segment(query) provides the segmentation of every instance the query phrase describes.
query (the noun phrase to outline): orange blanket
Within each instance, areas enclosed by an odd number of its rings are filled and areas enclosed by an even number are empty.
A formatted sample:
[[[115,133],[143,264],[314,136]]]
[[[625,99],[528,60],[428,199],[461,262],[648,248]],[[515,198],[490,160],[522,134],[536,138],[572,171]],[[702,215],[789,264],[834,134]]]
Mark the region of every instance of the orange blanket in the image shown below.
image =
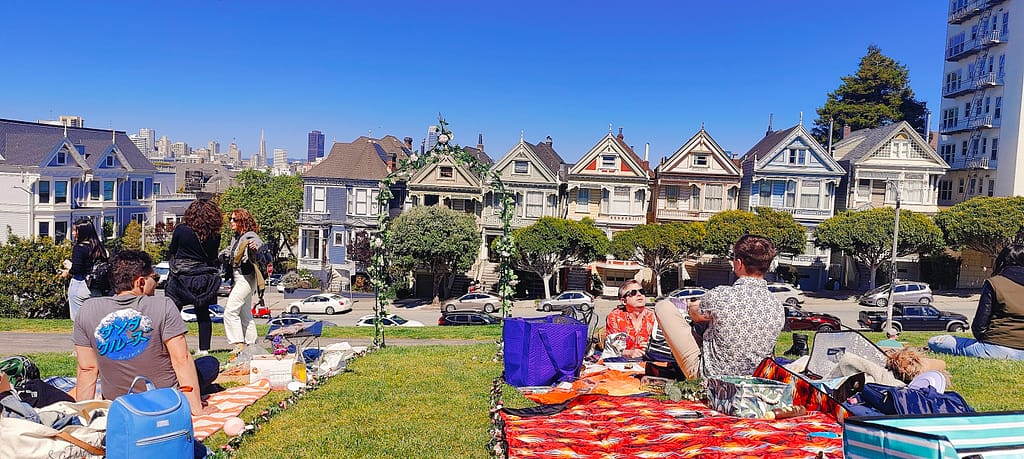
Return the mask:
[[[635,376],[642,376],[642,373],[628,372],[608,369],[598,371],[588,374],[573,382],[571,388],[565,389],[557,387],[545,393],[524,393],[525,397],[542,404],[555,404],[564,402],[582,394],[600,394],[618,396],[638,394],[644,392],[640,386],[640,379]]]
[[[245,408],[261,398],[269,392],[271,388],[269,380],[264,379],[244,386],[238,386],[230,388],[212,395],[207,400],[209,404],[217,407],[221,411],[214,413],[193,417],[194,438],[201,441],[221,429],[228,418],[238,416]]]

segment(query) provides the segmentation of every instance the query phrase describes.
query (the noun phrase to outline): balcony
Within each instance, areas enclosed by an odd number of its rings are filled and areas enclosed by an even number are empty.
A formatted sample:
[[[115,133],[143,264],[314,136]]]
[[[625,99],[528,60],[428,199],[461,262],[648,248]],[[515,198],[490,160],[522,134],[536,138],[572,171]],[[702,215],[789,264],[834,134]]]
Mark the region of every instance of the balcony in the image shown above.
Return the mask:
[[[491,214],[480,217],[479,221],[481,226],[494,228],[498,228],[502,227],[503,223],[500,215]],[[514,215],[510,222],[510,227],[514,229],[528,226],[536,222],[537,218],[525,218]]]
[[[808,218],[825,219],[831,217],[833,213],[832,210],[812,209],[788,208],[783,208],[779,209],[773,209],[790,213],[797,219],[804,218]]]
[[[999,44],[1005,41],[1001,39],[1001,32],[998,30],[991,30],[979,36],[977,40],[978,47],[985,48]]]
[[[975,84],[967,83],[964,83],[956,85],[950,85],[944,88],[943,89],[943,97],[948,98],[953,98],[965,94],[972,92],[976,89]]]
[[[945,134],[951,134],[961,132],[965,132],[971,130],[968,120],[964,119],[962,120],[958,119],[953,123],[949,123],[944,126],[940,127],[940,133]]]
[[[600,214],[595,221],[598,223],[604,223],[618,225],[640,225],[646,223],[646,215],[624,215],[604,214]]]
[[[999,126],[998,120],[994,120],[990,114],[985,116],[977,116],[969,120],[968,125],[970,129],[987,129]]]
[[[656,210],[658,220],[685,220],[694,221],[692,220],[705,221],[717,212],[715,212],[684,210],[660,208]]]
[[[997,161],[988,158],[976,157],[970,158],[958,159],[949,163],[952,171],[977,170],[993,170],[997,168]]]
[[[331,221],[331,216],[329,213],[321,212],[299,212],[298,225],[328,225]]]
[[[971,0],[964,6],[950,13],[948,17],[948,22],[951,24],[959,24],[975,16],[983,11],[986,3],[989,3],[985,0]]]
[[[986,88],[999,86],[1003,85],[1003,78],[995,72],[988,72],[977,77],[974,82],[977,89],[981,89]]]
[[[982,169],[986,170],[990,169],[990,160],[987,158],[977,158],[979,159],[974,159],[967,161],[967,169]]]

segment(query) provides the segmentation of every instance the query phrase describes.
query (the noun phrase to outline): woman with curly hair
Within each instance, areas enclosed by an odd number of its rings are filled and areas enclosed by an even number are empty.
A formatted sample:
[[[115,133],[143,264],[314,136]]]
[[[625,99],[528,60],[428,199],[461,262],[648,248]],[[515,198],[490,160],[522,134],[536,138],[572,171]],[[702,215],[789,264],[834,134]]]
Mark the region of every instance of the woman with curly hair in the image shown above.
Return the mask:
[[[220,282],[218,252],[221,239],[223,216],[217,205],[208,200],[196,200],[186,210],[182,223],[175,226],[168,249],[170,271],[165,290],[166,296],[172,299],[180,311],[188,305],[194,305],[199,331],[199,349],[196,356],[207,355],[211,346],[212,329],[209,306],[215,303]]]
[[[229,212],[229,223],[233,232],[231,241],[226,249],[221,252],[221,261],[230,266],[233,282],[233,286],[226,304],[223,318],[226,338],[234,347],[233,351],[236,355],[250,345],[255,344],[257,337],[257,332],[251,309],[252,296],[257,288],[255,267],[252,261],[256,260],[257,253],[264,244],[257,234],[259,227],[249,211],[242,207]]]

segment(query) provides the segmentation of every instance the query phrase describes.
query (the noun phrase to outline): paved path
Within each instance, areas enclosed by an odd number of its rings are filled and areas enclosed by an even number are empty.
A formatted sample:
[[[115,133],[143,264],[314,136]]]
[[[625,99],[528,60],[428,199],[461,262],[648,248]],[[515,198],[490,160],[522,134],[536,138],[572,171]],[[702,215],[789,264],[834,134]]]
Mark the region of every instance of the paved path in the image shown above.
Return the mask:
[[[25,353],[54,352],[72,352],[73,346],[70,334],[46,333],[2,332],[0,336],[0,356],[4,356]],[[390,346],[454,345],[482,344],[493,343],[486,340],[428,339],[388,338],[385,334],[386,344]],[[321,347],[338,342],[347,342],[354,346],[370,346],[373,338],[353,338],[349,339],[333,338],[321,338]],[[226,350],[231,348],[223,336],[213,336],[211,345],[214,350],[222,349]],[[193,335],[186,335],[190,349],[198,349],[198,338]],[[262,341],[258,344],[267,345],[267,341]]]

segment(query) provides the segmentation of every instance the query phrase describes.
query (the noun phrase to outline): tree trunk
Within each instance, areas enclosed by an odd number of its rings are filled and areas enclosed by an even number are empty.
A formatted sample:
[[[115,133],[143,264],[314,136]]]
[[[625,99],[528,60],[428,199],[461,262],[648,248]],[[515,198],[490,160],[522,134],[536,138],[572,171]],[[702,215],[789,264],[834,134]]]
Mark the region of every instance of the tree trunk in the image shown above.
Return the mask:
[[[869,269],[869,290],[876,288],[876,275],[879,264],[872,264],[868,267]]]
[[[546,275],[542,275],[541,277],[544,285],[544,298],[550,298],[551,296],[550,288],[549,286],[550,280],[552,277],[551,273]]]
[[[653,270],[652,271],[654,277],[655,295],[656,297],[660,297],[662,295],[662,291],[661,287],[660,282],[661,273]]]
[[[433,284],[432,305],[440,305],[440,300],[439,293],[441,285],[444,279],[443,275],[435,273],[433,280]]]

